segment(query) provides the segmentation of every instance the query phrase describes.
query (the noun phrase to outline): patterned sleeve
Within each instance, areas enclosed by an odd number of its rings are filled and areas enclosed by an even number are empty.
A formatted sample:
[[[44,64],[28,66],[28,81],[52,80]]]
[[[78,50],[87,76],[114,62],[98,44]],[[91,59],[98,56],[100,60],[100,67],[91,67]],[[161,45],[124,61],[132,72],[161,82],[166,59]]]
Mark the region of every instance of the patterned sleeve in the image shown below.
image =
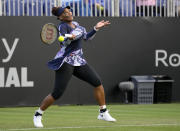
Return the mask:
[[[77,28],[70,33],[76,36],[74,40],[80,39],[83,35],[83,31],[78,28]],[[74,24],[79,27],[79,26],[78,22],[73,21],[73,25]]]
[[[67,26],[64,24],[60,24],[58,28],[59,30],[59,36],[65,36],[66,33],[67,35]],[[66,46],[70,44],[71,42],[72,41],[67,38],[65,38],[63,42],[59,42]]]
[[[94,38],[97,31],[94,29],[87,33],[85,27],[84,29],[84,35],[83,39],[86,40],[92,40]]]

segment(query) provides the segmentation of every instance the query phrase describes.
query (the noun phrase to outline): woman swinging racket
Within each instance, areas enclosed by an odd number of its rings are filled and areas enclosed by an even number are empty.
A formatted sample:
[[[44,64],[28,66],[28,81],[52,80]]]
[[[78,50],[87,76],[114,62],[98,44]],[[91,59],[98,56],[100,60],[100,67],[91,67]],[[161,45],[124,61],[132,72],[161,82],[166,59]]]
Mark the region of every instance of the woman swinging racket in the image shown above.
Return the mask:
[[[56,55],[54,59],[48,62],[48,65],[50,69],[55,70],[55,84],[53,92],[46,97],[45,97],[40,106],[38,110],[36,110],[33,121],[35,127],[43,127],[42,120],[41,122],[43,113],[48,107],[54,103],[54,101],[61,97],[67,86],[69,81],[73,75],[80,79],[85,81],[90,84],[94,87],[94,94],[97,101],[100,107],[100,112],[97,118],[97,119],[101,120],[110,121],[115,121],[117,120],[112,117],[111,116],[106,108],[104,90],[103,86],[101,82],[100,78],[93,68],[89,65],[83,57],[83,54],[81,44],[82,39],[87,40],[92,39],[98,30],[105,26],[110,25],[109,21],[99,21],[91,32],[87,33],[85,28],[79,25],[77,22],[73,21],[73,18],[72,13],[69,6],[66,7],[53,7],[52,10],[52,14],[56,16],[61,22],[58,27],[60,34],[60,36],[65,36],[65,34],[71,34],[71,37],[65,38],[64,41],[60,42],[61,49]]]

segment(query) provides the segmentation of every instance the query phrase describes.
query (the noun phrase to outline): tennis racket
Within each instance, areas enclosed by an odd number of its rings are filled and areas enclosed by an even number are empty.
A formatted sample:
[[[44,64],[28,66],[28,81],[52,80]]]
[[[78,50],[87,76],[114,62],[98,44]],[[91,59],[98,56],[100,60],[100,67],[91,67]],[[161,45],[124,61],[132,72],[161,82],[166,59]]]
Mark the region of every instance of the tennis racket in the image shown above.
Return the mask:
[[[40,33],[41,41],[45,44],[50,45],[54,43],[57,39],[57,37],[60,35],[58,34],[59,32],[56,26],[52,23],[48,23],[44,25],[43,26]]]
[[[59,36],[59,31],[56,26],[52,23],[48,23],[44,25],[43,25],[42,29],[40,33],[41,41],[46,44],[49,45],[53,44],[55,42]],[[64,34],[66,35],[62,37],[66,38],[71,38],[72,36],[72,34]]]

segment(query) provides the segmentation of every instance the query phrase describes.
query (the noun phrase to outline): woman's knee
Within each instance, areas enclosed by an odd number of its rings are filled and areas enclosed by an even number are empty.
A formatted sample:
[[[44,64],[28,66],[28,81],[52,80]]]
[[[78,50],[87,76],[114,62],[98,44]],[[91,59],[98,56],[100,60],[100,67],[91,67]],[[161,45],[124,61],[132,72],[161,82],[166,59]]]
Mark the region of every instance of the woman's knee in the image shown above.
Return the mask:
[[[98,88],[102,87],[103,89],[103,86],[101,82],[101,81],[98,82],[92,86],[94,86],[94,88]]]
[[[62,95],[64,93],[60,92],[52,92],[51,95],[55,100],[59,99]]]

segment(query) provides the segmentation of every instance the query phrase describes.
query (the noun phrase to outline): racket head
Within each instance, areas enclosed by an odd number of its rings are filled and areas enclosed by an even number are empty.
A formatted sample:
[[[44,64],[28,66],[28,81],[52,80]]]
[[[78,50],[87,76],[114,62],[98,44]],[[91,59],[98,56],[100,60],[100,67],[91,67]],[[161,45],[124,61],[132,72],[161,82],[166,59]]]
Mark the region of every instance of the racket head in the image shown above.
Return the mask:
[[[56,26],[52,23],[48,23],[44,25],[43,26],[41,30],[40,35],[41,40],[44,44],[49,45],[53,44],[57,39],[58,35],[58,30]]]

